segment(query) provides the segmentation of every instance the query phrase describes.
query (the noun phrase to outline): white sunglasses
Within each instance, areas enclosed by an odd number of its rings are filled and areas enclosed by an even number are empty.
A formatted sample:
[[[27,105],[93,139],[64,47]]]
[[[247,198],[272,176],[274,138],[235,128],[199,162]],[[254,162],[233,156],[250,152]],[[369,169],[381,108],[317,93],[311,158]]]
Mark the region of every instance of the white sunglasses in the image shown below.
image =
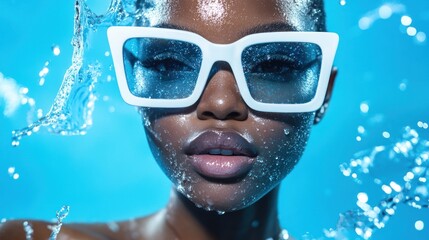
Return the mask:
[[[271,112],[308,112],[317,110],[323,104],[339,39],[337,33],[323,32],[274,32],[260,33],[248,35],[230,44],[215,44],[195,33],[181,30],[149,27],[136,27],[114,26],[107,29],[108,37],[121,96],[129,104],[137,106],[163,108],[181,108],[191,106],[197,102],[210,78],[212,69],[216,62],[227,62],[232,69],[240,94],[247,105],[256,111]]]

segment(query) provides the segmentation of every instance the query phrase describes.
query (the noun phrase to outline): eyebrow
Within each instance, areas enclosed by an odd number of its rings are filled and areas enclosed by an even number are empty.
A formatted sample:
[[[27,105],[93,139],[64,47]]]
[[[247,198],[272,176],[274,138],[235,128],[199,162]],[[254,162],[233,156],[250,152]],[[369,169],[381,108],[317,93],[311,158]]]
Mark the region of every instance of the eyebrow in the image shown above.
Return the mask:
[[[249,29],[242,31],[242,35],[244,36],[253,34],[257,33],[268,32],[291,31],[298,31],[297,27],[287,23],[281,22],[275,22],[271,23],[258,25]],[[165,28],[181,30],[193,32],[195,32],[195,31],[185,26],[168,23],[162,23],[157,25],[153,26],[155,27],[160,28]]]
[[[264,32],[270,32],[289,31],[298,31],[298,28],[295,26],[291,25],[287,23],[281,22],[275,22],[273,23],[258,25],[243,32],[243,35],[247,35]]]

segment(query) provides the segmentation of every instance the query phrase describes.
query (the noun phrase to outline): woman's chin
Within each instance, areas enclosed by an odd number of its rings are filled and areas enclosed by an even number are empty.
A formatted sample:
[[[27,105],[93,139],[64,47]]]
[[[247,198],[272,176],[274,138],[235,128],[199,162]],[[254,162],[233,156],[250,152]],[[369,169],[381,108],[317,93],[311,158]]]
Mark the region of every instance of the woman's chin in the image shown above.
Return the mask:
[[[219,213],[231,212],[243,209],[253,204],[267,193],[270,189],[255,189],[253,185],[248,183],[244,179],[240,182],[232,183],[220,183],[206,182],[194,184],[190,192],[183,188],[177,189],[181,194],[193,203],[197,207],[209,211],[215,211]]]

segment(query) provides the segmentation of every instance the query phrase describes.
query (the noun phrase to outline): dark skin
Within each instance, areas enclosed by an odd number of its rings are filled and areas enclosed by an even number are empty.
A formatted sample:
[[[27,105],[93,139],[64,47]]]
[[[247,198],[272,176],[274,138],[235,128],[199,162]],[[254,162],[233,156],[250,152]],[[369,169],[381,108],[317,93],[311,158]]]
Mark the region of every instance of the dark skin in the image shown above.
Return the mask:
[[[169,202],[165,208],[155,214],[142,218],[116,223],[114,232],[107,224],[69,224],[62,227],[58,239],[256,239],[278,238],[281,228],[278,218],[277,202],[280,182],[293,168],[303,152],[311,127],[319,121],[323,115],[316,112],[293,114],[266,113],[253,111],[245,104],[238,90],[233,73],[228,64],[218,63],[214,68],[200,100],[191,107],[184,109],[141,109],[141,114],[147,123],[145,129],[155,159],[174,184]],[[231,43],[252,32],[275,31],[314,31],[314,19],[305,15],[293,14],[300,6],[293,5],[293,1],[258,0],[240,1],[208,1],[178,0],[171,6],[155,9],[154,14],[150,16],[151,25],[173,25],[197,33],[214,43]],[[248,138],[256,153],[253,167],[238,178],[226,179],[208,178],[194,169],[189,162],[192,157],[186,150],[186,146],[196,133],[208,131],[231,132]],[[21,221],[11,221],[0,227],[0,238],[6,240],[26,239]],[[31,222],[34,230],[33,239],[48,239],[51,232],[47,227],[49,223],[39,222]],[[333,70],[324,103],[329,103],[337,71]],[[220,215],[215,211],[226,212]],[[285,128],[290,133],[284,134]]]

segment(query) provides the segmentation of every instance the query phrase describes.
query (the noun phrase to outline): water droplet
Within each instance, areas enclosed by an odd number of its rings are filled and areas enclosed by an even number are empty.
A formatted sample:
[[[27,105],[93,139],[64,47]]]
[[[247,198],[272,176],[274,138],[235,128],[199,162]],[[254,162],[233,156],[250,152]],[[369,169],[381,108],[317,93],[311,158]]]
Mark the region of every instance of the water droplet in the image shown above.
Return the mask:
[[[390,133],[386,131],[385,130],[382,134],[383,137],[387,139],[390,138]]]
[[[12,166],[8,168],[8,172],[10,176],[11,175],[15,172],[15,167]]]
[[[406,31],[407,33],[410,37],[413,37],[417,35],[417,29],[414,27],[410,27],[412,26],[408,27]]]
[[[365,192],[361,192],[357,194],[357,198],[359,202],[366,203],[368,202],[368,196]]]
[[[423,128],[424,124],[422,121],[418,121],[417,124],[417,125],[419,128]]]
[[[286,128],[284,130],[284,134],[287,135],[291,134],[290,133],[290,129]]]
[[[340,4],[341,6],[345,6],[347,4],[346,0],[340,0]]]
[[[59,56],[61,52],[60,47],[57,45],[53,45],[52,47],[52,51],[54,55],[55,56]]]
[[[412,19],[410,16],[405,15],[401,17],[401,24],[404,26],[409,26],[411,25],[413,20]]]
[[[8,168],[8,173],[10,177],[13,177],[11,178],[15,180],[19,179],[20,176],[19,173],[16,172],[16,168],[12,166]]]
[[[177,186],[177,190],[182,193],[186,192],[185,191],[184,187],[182,186],[184,185],[178,184]]]
[[[391,7],[392,6],[390,6],[386,4],[380,7],[378,12],[381,19],[387,19],[391,17],[393,13],[393,11]]]
[[[258,220],[253,220],[251,223],[251,227],[253,228],[257,228],[260,224]]]
[[[416,35],[416,40],[421,43],[425,42],[427,37],[425,32],[418,32]]]
[[[31,225],[28,221],[24,221],[23,224],[24,230],[26,234],[26,240],[32,240],[33,229]]]
[[[362,30],[366,30],[370,28],[373,23],[374,20],[372,18],[368,17],[365,16],[360,19],[358,24],[360,29]]]
[[[220,210],[216,211],[218,215],[224,215],[225,213],[225,211],[218,211]]]
[[[422,231],[424,228],[424,222],[420,220],[419,220],[415,222],[415,229],[418,231]]]
[[[408,81],[407,79],[403,79],[399,85],[399,89],[400,91],[404,91],[406,90],[408,85]]]
[[[42,76],[39,80],[39,86],[43,86],[45,83],[45,78],[43,77]]]
[[[360,105],[360,111],[365,114],[368,113],[369,109],[369,104],[366,102],[362,102]]]
[[[46,67],[43,67],[41,71],[39,73],[39,77],[41,77],[41,78],[46,76],[49,72],[49,68],[45,66]]]
[[[118,232],[120,230],[120,226],[115,222],[111,222],[107,223],[108,228],[113,232]]]
[[[23,87],[19,89],[20,94],[25,94],[23,95],[28,94],[29,90],[28,88],[24,87]]]
[[[365,132],[365,128],[362,126],[358,126],[357,130],[359,134],[364,134]]]
[[[283,229],[280,234],[279,237],[281,240],[286,240],[290,239],[290,236],[287,230],[285,229]]]

